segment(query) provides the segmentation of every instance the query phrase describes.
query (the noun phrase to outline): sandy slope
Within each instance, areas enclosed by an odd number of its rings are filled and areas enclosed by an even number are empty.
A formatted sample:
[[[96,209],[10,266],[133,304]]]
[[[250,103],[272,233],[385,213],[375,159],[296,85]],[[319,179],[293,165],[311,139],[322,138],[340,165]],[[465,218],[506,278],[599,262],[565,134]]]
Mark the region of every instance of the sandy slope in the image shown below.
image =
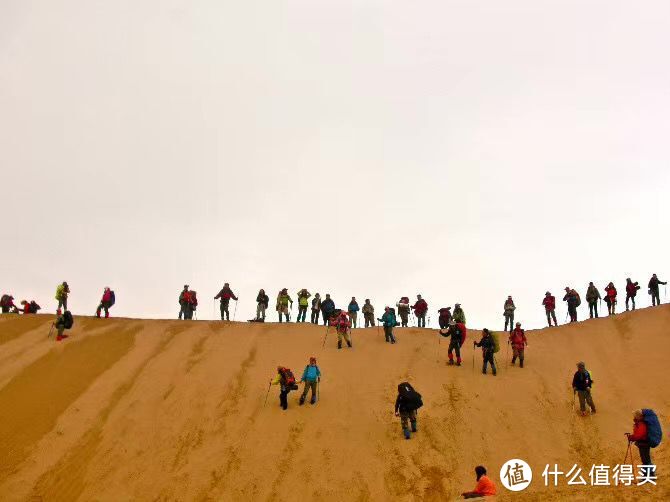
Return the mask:
[[[503,368],[498,378],[472,371],[472,330],[466,343],[464,368],[445,367],[446,345],[438,346],[435,330],[398,330],[398,346],[386,345],[376,329],[354,331],[355,349],[337,351],[333,335],[322,350],[323,328],[306,325],[247,324],[78,318],[69,340],[60,344],[45,339],[52,317],[0,317],[0,500],[447,500],[473,485],[472,467],[481,462],[496,474],[503,462],[515,456],[527,460],[534,469],[535,484],[516,499],[534,500],[593,499],[670,499],[670,484],[661,480],[658,488],[544,488],[541,476],[544,464],[557,462],[567,470],[576,462],[588,469],[594,462],[615,465],[623,460],[631,410],[644,406],[656,408],[664,423],[670,411],[668,377],[670,306],[530,333],[526,369]],[[279,362],[300,373],[309,355],[316,355],[324,375],[321,401],[315,406],[297,407],[297,393],[291,393],[289,411],[280,411],[274,387],[266,408],[263,404],[268,381]],[[423,395],[426,405],[420,412],[420,432],[412,441],[405,441],[392,411],[397,382],[409,379]],[[578,359],[586,360],[597,382],[593,391],[599,414],[583,419],[572,414],[571,374]],[[653,452],[662,474],[670,470],[666,445]]]

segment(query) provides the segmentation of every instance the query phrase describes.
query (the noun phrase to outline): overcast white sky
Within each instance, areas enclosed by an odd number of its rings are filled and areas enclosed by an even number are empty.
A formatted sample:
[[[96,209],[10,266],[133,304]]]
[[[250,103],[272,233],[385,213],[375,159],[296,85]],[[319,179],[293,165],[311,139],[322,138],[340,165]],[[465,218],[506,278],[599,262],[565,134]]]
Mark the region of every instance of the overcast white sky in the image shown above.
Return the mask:
[[[200,294],[200,318],[212,318],[212,298],[226,280],[240,297],[237,320],[254,317],[256,291],[264,287],[272,298],[281,287],[331,293],[339,306],[369,297],[378,309],[404,295],[424,294],[436,320],[435,309],[461,301],[473,327],[502,328],[502,304],[509,293],[517,300],[517,319],[534,328],[545,324],[541,301],[547,288],[559,298],[566,284],[584,291],[589,279],[602,287],[611,279],[622,289],[627,275],[646,284],[653,271],[663,279],[670,275],[667,212],[669,186],[670,70],[668,63],[670,2],[537,0],[477,1],[269,1],[175,0],[61,1],[3,0],[0,4],[0,192],[4,220],[0,250],[0,289],[20,299],[35,298],[47,311],[55,310],[54,289],[64,279],[72,286],[71,310],[92,315],[105,285],[117,290],[116,316],[176,317],[178,291],[187,282]],[[564,322],[565,306],[559,305],[559,321]],[[645,286],[640,304],[649,304]]]

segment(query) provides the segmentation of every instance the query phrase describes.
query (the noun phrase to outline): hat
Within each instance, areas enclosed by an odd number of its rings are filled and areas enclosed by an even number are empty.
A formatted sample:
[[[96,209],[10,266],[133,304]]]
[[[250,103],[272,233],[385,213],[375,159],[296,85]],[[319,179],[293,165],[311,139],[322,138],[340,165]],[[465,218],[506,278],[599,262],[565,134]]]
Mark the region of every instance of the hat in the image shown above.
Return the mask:
[[[550,295],[552,294],[548,291],[544,294],[546,295]]]
[[[440,334],[445,335],[448,333],[448,329],[445,328],[441,328],[439,331]]]
[[[186,284],[185,283],[184,288],[188,288],[190,286]]]
[[[455,307],[459,307],[462,305],[460,303],[456,303],[455,306]]]
[[[580,368],[585,368],[585,363],[581,361],[577,363],[577,367]]]
[[[315,357],[313,357],[313,356],[309,358],[309,362],[311,363],[313,363],[311,362],[316,363],[316,361],[317,361]]]
[[[522,323],[518,322],[517,321],[516,326],[521,326],[521,324]]]

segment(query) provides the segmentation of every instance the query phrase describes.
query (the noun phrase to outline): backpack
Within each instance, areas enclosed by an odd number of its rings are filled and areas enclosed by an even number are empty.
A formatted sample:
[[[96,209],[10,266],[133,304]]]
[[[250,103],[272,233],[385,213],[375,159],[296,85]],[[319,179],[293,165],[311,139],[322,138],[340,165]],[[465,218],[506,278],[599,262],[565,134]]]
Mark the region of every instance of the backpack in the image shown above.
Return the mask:
[[[4,306],[8,305],[9,299],[9,295],[5,294],[0,298],[0,306]]]
[[[296,383],[295,377],[290,369],[286,368],[281,368],[280,373],[282,382],[285,387],[291,390],[295,390],[298,389],[298,385]]]
[[[413,411],[417,410],[423,406],[422,397],[408,382],[402,382],[398,387],[398,392],[402,402],[403,407],[409,411]]]
[[[575,306],[578,307],[581,305],[581,298],[579,294],[579,293],[574,290],[573,291],[574,295],[576,299],[576,301]]]
[[[642,409],[643,419],[647,426],[648,440],[650,447],[655,448],[659,446],[661,442],[662,438],[662,430],[661,425],[656,414],[653,410],[649,409]]]
[[[63,324],[65,329],[71,329],[73,325],[74,321],[73,317],[70,311],[65,311],[63,315]]]
[[[493,351],[494,353],[498,353],[500,349],[499,339],[498,334],[491,331],[489,332],[493,340]]]
[[[31,301],[29,305],[29,312],[34,314],[38,314],[37,313],[41,308],[35,301]]]
[[[112,291],[110,291],[110,307],[115,305],[115,293],[112,289]]]
[[[189,304],[190,302],[193,307],[195,311],[196,306],[197,308],[198,303],[197,299],[197,295],[196,291],[190,291],[190,299]]]

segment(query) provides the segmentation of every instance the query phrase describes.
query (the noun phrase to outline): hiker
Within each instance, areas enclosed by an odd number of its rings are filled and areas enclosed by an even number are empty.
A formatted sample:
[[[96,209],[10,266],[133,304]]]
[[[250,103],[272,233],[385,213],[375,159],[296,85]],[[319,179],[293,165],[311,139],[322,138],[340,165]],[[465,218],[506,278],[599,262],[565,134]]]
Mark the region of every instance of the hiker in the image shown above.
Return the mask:
[[[568,311],[570,318],[570,322],[577,322],[577,307],[580,305],[581,301],[577,292],[573,289],[566,287],[565,290],[566,293],[562,301],[566,301],[568,306]]]
[[[589,284],[586,295],[586,300],[588,304],[589,308],[589,314],[590,318],[598,318],[598,301],[601,300],[601,295],[599,291],[595,286],[593,282],[589,282]]]
[[[557,324],[557,320],[555,312],[556,300],[554,296],[548,291],[545,294],[545,298],[543,299],[542,304],[545,308],[545,312],[547,319],[547,321],[550,328],[552,325],[552,319],[555,327]]]
[[[426,315],[428,308],[427,302],[423,299],[421,295],[417,295],[417,300],[415,304],[411,307],[414,311],[415,315],[417,319],[417,327],[422,328],[420,327],[426,328]]]
[[[179,302],[181,309],[179,315],[179,319],[189,320],[193,319],[193,315],[197,307],[197,299],[196,292],[190,290],[189,285],[185,285],[184,288],[179,297]]]
[[[280,405],[284,411],[288,409],[288,402],[287,397],[290,391],[295,390],[299,387],[295,382],[295,378],[290,369],[278,365],[277,370],[277,374],[274,379],[269,383],[272,385],[280,385],[280,395],[279,393]]]
[[[662,436],[662,431],[660,423],[656,414],[653,410],[646,409],[636,410],[633,414],[633,420],[634,424],[632,433],[625,433],[629,442],[635,443],[638,448],[641,460],[644,466],[649,466],[647,473],[655,478],[656,474],[656,469],[651,458],[650,449],[656,447],[660,444]]]
[[[452,317],[455,322],[458,323],[466,324],[466,317],[460,303],[456,303],[454,308]]]
[[[352,347],[351,336],[350,337],[351,326],[351,322],[346,311],[340,311],[339,315],[334,319],[334,323],[338,337],[338,349],[342,349],[342,339],[346,340],[347,345],[350,349]]]
[[[615,315],[615,310],[617,301],[616,296],[617,298],[617,292],[616,288],[611,281],[605,289],[606,294],[605,301],[608,307],[608,315]]]
[[[292,298],[288,294],[287,288],[283,288],[279,293],[277,297],[276,306],[276,310],[278,313],[280,323],[282,322],[282,318],[284,315],[286,322],[290,322],[290,311],[292,308],[293,302]],[[289,303],[291,308],[289,310]]]
[[[63,334],[66,327],[66,315],[69,314],[69,310],[65,312],[57,315],[54,325],[57,331],[56,341],[60,341],[68,337]]]
[[[648,284],[648,291],[652,298],[652,306],[661,305],[660,298],[659,289],[659,285],[665,285],[668,283],[658,279],[657,275],[654,273],[651,278]]]
[[[305,368],[300,383],[304,382],[304,389],[299,401],[299,405],[303,405],[309,390],[311,389],[311,397],[310,404],[315,404],[317,399],[318,392],[318,388],[317,384],[320,382],[321,374],[319,367],[317,365],[316,357],[310,357],[309,363]]]
[[[454,365],[453,352],[456,354],[456,365],[460,367],[462,362],[461,355],[461,348],[466,340],[467,329],[464,323],[457,323],[452,318],[446,336],[450,336],[450,341],[448,349],[448,365]]]
[[[265,293],[264,289],[260,289],[258,293],[256,301],[257,301],[257,311],[256,320],[264,322],[266,317],[266,310],[269,306],[269,296]]]
[[[395,417],[400,416],[401,420],[401,426],[406,440],[411,439],[411,433],[412,432],[417,433],[417,411],[423,404],[421,395],[406,381],[398,385],[398,393],[395,404]]]
[[[633,301],[632,302],[632,310],[634,311],[636,308],[635,299],[637,292],[640,288],[639,283],[637,282],[633,282],[630,278],[626,278],[626,298],[625,303],[626,307],[626,311],[629,311],[629,300]]]
[[[105,287],[103,293],[100,303],[96,310],[96,316],[100,319],[101,312],[104,308],[105,314],[105,318],[109,318],[109,309],[114,305],[115,301],[115,295],[113,291],[109,287]]]
[[[352,297],[352,298],[348,306],[347,311],[351,320],[352,326],[353,328],[357,328],[357,314],[360,309],[355,297]]]
[[[319,293],[316,293],[312,300],[311,307],[311,323],[318,325],[319,319],[319,315],[321,307],[321,298]]]
[[[494,359],[495,343],[489,329],[484,328],[482,332],[482,337],[479,342],[475,341],[473,342],[475,346],[483,348],[482,349],[483,364],[482,373],[487,375],[487,365],[490,363],[493,375],[496,376],[497,372]]]
[[[237,302],[238,299],[230,288],[229,283],[225,283],[223,287],[220,291],[214,298],[213,300],[220,299],[220,308],[221,320],[230,320],[229,311],[229,303],[231,298]]]
[[[410,310],[409,301],[409,297],[403,297],[395,304],[398,310],[398,314],[401,320],[401,327],[408,327],[408,318]]]
[[[437,311],[439,315],[438,320],[440,329],[448,329],[449,323],[452,318],[451,307],[445,307],[447,308],[442,308]]]
[[[370,299],[366,299],[363,307],[362,308],[362,312],[364,316],[365,328],[371,327],[375,327],[374,308],[370,303]]]
[[[306,319],[306,315],[309,304],[309,299],[311,295],[307,289],[304,288],[297,293],[298,301],[298,314],[296,322],[300,323],[300,322],[304,323]]]
[[[591,394],[592,381],[590,373],[586,369],[584,361],[577,363],[577,370],[574,375],[572,384],[573,390],[573,394],[576,393],[579,399],[581,415],[586,417],[586,404],[588,404],[592,413],[596,413],[596,409]]]
[[[521,327],[521,323],[517,322],[514,330],[510,334],[509,338],[509,342],[513,350],[512,365],[514,365],[518,356],[521,369],[524,365],[524,354],[525,348],[528,344],[525,332]]]
[[[62,284],[58,285],[56,291],[55,298],[58,302],[57,313],[68,309],[67,302],[70,291],[68,284],[64,281]]]
[[[332,315],[335,310],[335,306],[334,301],[330,298],[330,294],[326,294],[325,299],[321,302],[320,306],[322,314],[324,326],[329,324],[330,319]]]
[[[18,310],[14,303],[14,297],[8,294],[4,294],[0,299],[0,309],[2,313],[9,313],[13,310]]]
[[[26,300],[22,300],[19,304],[23,305],[23,309],[18,309],[22,311],[24,315],[29,314],[37,314],[38,312],[41,308],[35,301],[31,301],[29,302]]]
[[[393,332],[393,328],[398,325],[394,310],[388,306],[386,306],[384,310],[386,311],[378,321],[383,324],[384,333],[385,337],[385,341],[395,345],[396,341]]]
[[[461,494],[464,499],[476,498],[496,495],[496,487],[492,480],[487,475],[487,470],[482,466],[477,466],[475,469],[477,483],[475,489],[469,492],[465,492]]]
[[[509,323],[509,332],[511,333],[513,329],[514,317],[515,306],[511,295],[510,294],[504,304],[504,310],[505,326],[504,330],[507,331]]]

